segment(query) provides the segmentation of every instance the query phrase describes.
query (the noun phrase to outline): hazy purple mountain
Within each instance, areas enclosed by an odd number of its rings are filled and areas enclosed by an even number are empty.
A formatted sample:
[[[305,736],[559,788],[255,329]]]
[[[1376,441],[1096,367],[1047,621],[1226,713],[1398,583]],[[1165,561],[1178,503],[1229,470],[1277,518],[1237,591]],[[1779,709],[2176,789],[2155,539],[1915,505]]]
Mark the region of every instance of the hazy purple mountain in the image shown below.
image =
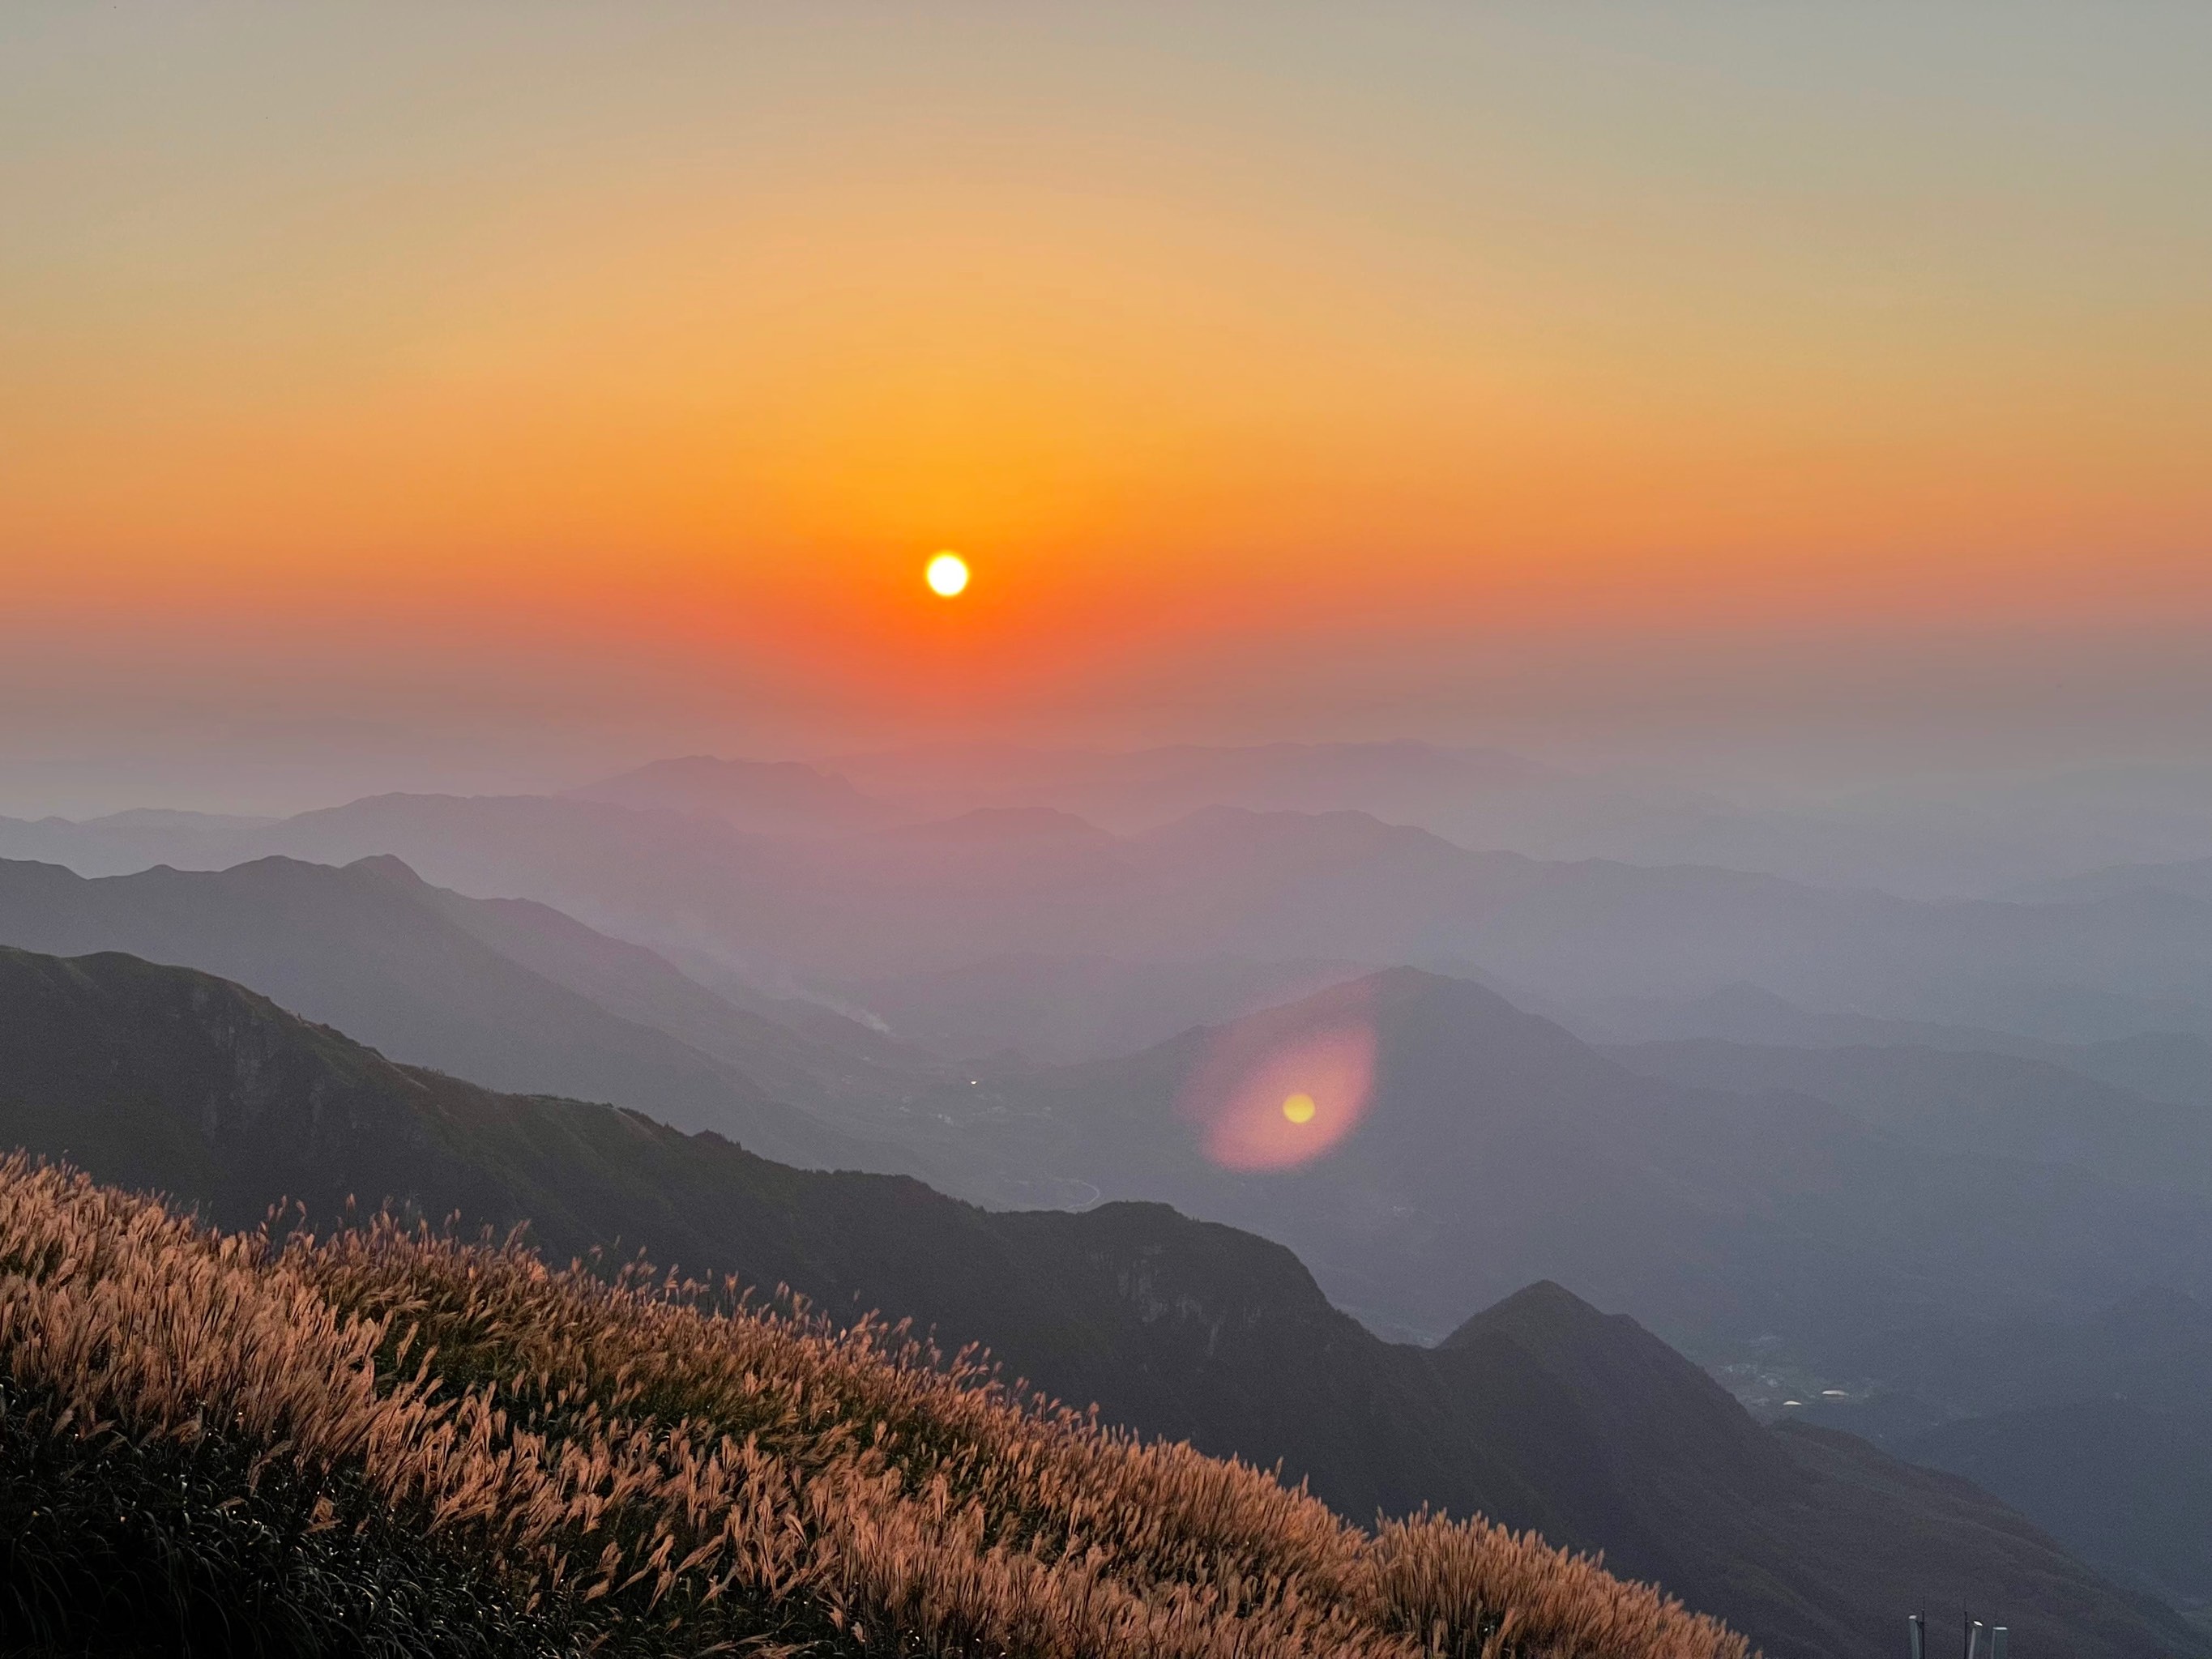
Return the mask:
[[[2029,902],[2070,902],[2108,899],[2133,899],[2165,895],[2202,900],[2212,899],[2212,857],[2159,863],[2126,863],[2039,883],[2018,890],[2011,896]]]
[[[1808,1048],[1733,1043],[1707,1039],[1619,1046],[1606,1051],[1632,1070],[1692,1086],[1755,1094],[1791,1090],[1844,1108],[1883,1133],[1906,1142],[1960,1155],[2021,1159],[2088,1170],[2130,1184],[2181,1186],[2212,1194],[2212,1118],[2200,1107],[2162,1103],[2039,1058],[1914,1046]]]
[[[33,820],[0,818],[0,858],[61,864],[90,877],[125,873],[165,863],[185,868],[220,868],[256,855],[279,819],[140,809],[79,821],[52,817]]]
[[[1301,813],[1212,807],[1138,835],[1073,833],[1061,819],[987,814],[958,825],[802,838],[753,834],[708,816],[540,797],[384,796],[283,821],[256,835],[258,849],[337,864],[384,852],[402,857],[433,883],[479,896],[532,897],[606,931],[771,989],[883,980],[1024,957],[1156,963],[1226,957],[1297,963],[1470,962],[1538,997],[1582,1006],[1627,999],[1686,999],[1748,984],[1811,1012],[1991,1028],[2049,1041],[2094,1042],[2163,1030],[2212,1036],[2212,902],[2140,894],[2073,904],[1930,903],[1709,867],[1547,861],[1503,852],[1472,852],[1428,832],[1354,812]]]
[[[1054,808],[1122,833],[1139,833],[1213,805],[1304,812],[1356,811],[1431,831],[1467,848],[1511,851],[1553,860],[1604,859],[1642,866],[1711,865],[1822,885],[1869,887],[1932,901],[2006,896],[2108,867],[2202,859],[2212,853],[2212,774],[2186,769],[2111,768],[2022,778],[1956,778],[1791,799],[1736,800],[1651,769],[1579,772],[1498,751],[1407,743],[1285,744],[1106,751],[971,747],[912,750],[850,757],[821,764],[696,756],[652,762],[573,791],[571,798],[719,817],[739,828],[783,836],[838,835],[888,822],[950,818],[975,809]],[[156,861],[220,865],[271,848],[235,839],[222,819],[156,835],[126,814],[76,829],[58,821],[0,825],[0,854],[69,861],[87,873],[110,873]]]
[[[112,950],[219,974],[283,1000],[305,1015],[354,1031],[398,1060],[430,1065],[495,1087],[611,1101],[654,1110],[686,1127],[713,1127],[749,1146],[816,1166],[908,1168],[912,1159],[890,1146],[859,1138],[793,1102],[830,1111],[860,1094],[891,1092],[898,1084],[773,1022],[729,1006],[639,948],[604,938],[538,907],[471,900],[430,888],[396,860],[378,857],[338,869],[272,857],[216,873],[163,869],[89,879],[54,866],[0,861],[0,944],[63,956]]]
[[[1396,969],[1127,1058],[1053,1072],[989,1075],[946,1107],[978,1140],[1018,1147],[1032,1164],[1091,1182],[1106,1196],[1158,1198],[1290,1243],[1340,1299],[1390,1328],[1439,1331],[1462,1309],[1532,1278],[1553,1278],[1710,1355],[1765,1336],[1797,1343],[1967,1307],[2085,1310],[2146,1284],[2212,1291],[2212,1202],[2192,1192],[2121,1181],[2087,1168],[1982,1151],[1966,1156],[1892,1136],[1858,1114],[1796,1092],[1733,1093],[1640,1076],[1479,986]],[[1347,1027],[1368,1033],[1372,1082],[1364,1117],[1309,1161],[1275,1169],[1227,1162],[1193,1100],[1226,1065],[1267,1079],[1278,1055],[1323,1072],[1332,1061],[1307,1054]],[[1273,1085],[1279,1097],[1298,1085],[1289,1070]]]
[[[896,813],[890,804],[863,793],[846,778],[796,762],[763,762],[700,756],[659,761],[568,792],[571,798],[646,809],[699,813],[721,818],[739,827],[770,832],[845,830],[882,822]]]
[[[1103,1059],[1152,1047],[1196,1024],[1229,1021],[1373,971],[1374,963],[1261,961],[1230,956],[1173,962],[1133,963],[1103,957],[1073,957],[1023,954],[927,971],[838,982],[839,998],[880,1019],[887,1030],[944,1055],[977,1059],[1012,1054],[1036,1062],[1066,1064]]]
[[[2212,1109],[2212,1041],[2190,1033],[2154,1030],[2097,1042],[2062,1042],[1996,1029],[1874,1017],[1844,1010],[1816,1012],[1754,987],[1741,984],[1684,999],[1541,1000],[1512,988],[1498,987],[1510,999],[1560,1021],[1586,1039],[1606,1046],[1704,1042],[1808,1048],[1902,1048],[2006,1055],[2059,1066],[2077,1075],[2165,1104]]]
[[[868,789],[940,816],[972,805],[1042,804],[1062,807],[1122,831],[1140,831],[1212,805],[1307,812],[1354,811],[1430,830],[1461,844],[1559,860],[1602,858],[1643,865],[1708,864],[1818,884],[1875,887],[1929,900],[1990,896],[2011,887],[2129,860],[2212,854],[2212,775],[2184,769],[2108,768],[2024,778],[1950,779],[1780,803],[1747,804],[1650,770],[1580,773],[1503,752],[1400,742],[1175,747],[1116,752],[981,747],[928,749],[843,757],[832,767]]]
[[[1125,831],[1152,827],[1213,805],[1304,811],[1359,810],[1400,822],[1422,821],[1437,813],[1477,823],[1485,808],[1502,816],[1541,810],[1553,795],[1596,799],[1605,793],[1565,772],[1501,751],[1441,748],[1417,743],[1276,744],[1242,747],[1176,746],[1122,752],[977,746],[912,750],[843,757],[831,763],[837,771],[881,795],[933,807],[939,817],[976,806],[1050,805]]]

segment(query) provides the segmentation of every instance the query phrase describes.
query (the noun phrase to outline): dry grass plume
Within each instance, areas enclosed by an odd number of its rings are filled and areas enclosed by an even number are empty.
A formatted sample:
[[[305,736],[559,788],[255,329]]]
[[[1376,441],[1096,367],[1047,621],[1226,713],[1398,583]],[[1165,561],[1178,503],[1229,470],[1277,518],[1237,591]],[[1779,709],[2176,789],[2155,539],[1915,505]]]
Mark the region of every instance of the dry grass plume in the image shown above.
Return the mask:
[[[1363,1532],[1262,1471],[1116,1431],[1043,1401],[1017,1398],[970,1356],[947,1361],[880,1324],[843,1330],[698,1286],[550,1267],[518,1245],[471,1244],[380,1221],[325,1239],[221,1235],[73,1173],[15,1158],[0,1165],[0,1631],[13,1642],[299,1652],[762,1652],[1170,1659],[1415,1659],[1431,1655],[1609,1659],[1749,1659],[1743,1638],[1644,1587],[1487,1522],[1420,1516]]]

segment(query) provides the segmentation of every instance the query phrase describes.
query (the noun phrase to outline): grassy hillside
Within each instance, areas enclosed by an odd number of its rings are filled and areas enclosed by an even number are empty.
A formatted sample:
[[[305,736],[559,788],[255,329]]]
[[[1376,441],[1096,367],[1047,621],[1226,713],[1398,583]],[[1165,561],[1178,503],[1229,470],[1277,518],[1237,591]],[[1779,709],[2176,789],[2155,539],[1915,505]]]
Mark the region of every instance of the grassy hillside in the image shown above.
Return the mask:
[[[2203,1652],[2204,1644],[2164,1608],[2126,1596],[1972,1487],[1917,1472],[1841,1436],[1834,1446],[1761,1429],[1705,1375],[1627,1319],[1606,1317],[1556,1287],[1523,1291],[1432,1351],[1381,1341],[1329,1304],[1295,1256],[1267,1241],[1152,1205],[1110,1204],[1085,1213],[989,1213],[899,1178],[799,1171],[608,1107],[507,1096],[390,1061],[232,984],[114,955],[69,961],[0,951],[0,1142],[73,1158],[104,1181],[170,1191],[227,1225],[253,1226],[280,1196],[299,1200],[320,1226],[342,1215],[348,1195],[503,1228],[525,1218],[555,1261],[616,1242],[706,1276],[792,1286],[846,1318],[874,1308],[933,1326],[948,1347],[982,1341],[1016,1373],[1118,1424],[1303,1477],[1340,1515],[1477,1510],[1661,1583],[1779,1652],[1838,1656],[1872,1650],[1893,1633],[1897,1608],[1969,1593],[2082,1659]]]
[[[1487,1524],[1420,1518],[1366,1535],[1259,1471],[1103,1429],[866,1324],[846,1332],[718,1299],[704,1287],[552,1271],[520,1248],[468,1247],[385,1221],[318,1242],[214,1234],[76,1174],[11,1158],[0,1171],[0,1629],[10,1643],[106,1652],[119,1645],[393,1653],[798,1651],[866,1654],[1405,1656],[1503,1652],[1743,1659],[1741,1638],[1595,1566]]]

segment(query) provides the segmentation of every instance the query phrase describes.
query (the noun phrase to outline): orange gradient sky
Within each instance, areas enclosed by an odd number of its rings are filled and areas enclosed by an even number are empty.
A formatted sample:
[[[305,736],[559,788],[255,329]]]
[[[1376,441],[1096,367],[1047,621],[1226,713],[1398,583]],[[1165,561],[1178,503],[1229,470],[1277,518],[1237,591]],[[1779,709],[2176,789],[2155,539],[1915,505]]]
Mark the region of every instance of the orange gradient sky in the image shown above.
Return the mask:
[[[1256,735],[1318,702],[1373,736],[1484,719],[1541,685],[1464,665],[1741,654],[1747,700],[1774,641],[1817,639],[1852,674],[1924,641],[2212,639],[2212,12],[2201,6],[1540,7],[477,6],[11,7],[0,18],[0,645],[11,714],[40,695],[117,731],[186,708],[205,719],[572,724],[782,749],[903,734]],[[931,600],[920,569],[940,546],[969,555],[976,580],[957,604]]]

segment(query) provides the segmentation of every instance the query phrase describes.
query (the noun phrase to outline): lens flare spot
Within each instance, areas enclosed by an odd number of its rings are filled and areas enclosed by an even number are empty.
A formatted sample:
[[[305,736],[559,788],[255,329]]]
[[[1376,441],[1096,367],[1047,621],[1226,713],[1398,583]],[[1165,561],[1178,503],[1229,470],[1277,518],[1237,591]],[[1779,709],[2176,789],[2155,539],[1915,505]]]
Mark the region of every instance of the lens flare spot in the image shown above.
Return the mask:
[[[959,595],[969,585],[970,572],[966,562],[957,553],[946,550],[939,552],[928,561],[925,572],[927,586],[939,596],[949,599]]]
[[[1251,1018],[1218,1030],[1178,1091],[1177,1111],[1193,1130],[1201,1155],[1221,1168],[1241,1171],[1289,1170],[1331,1154],[1352,1136],[1368,1111],[1374,1089],[1377,1041],[1370,988],[1357,983],[1331,989],[1297,1005]]]

